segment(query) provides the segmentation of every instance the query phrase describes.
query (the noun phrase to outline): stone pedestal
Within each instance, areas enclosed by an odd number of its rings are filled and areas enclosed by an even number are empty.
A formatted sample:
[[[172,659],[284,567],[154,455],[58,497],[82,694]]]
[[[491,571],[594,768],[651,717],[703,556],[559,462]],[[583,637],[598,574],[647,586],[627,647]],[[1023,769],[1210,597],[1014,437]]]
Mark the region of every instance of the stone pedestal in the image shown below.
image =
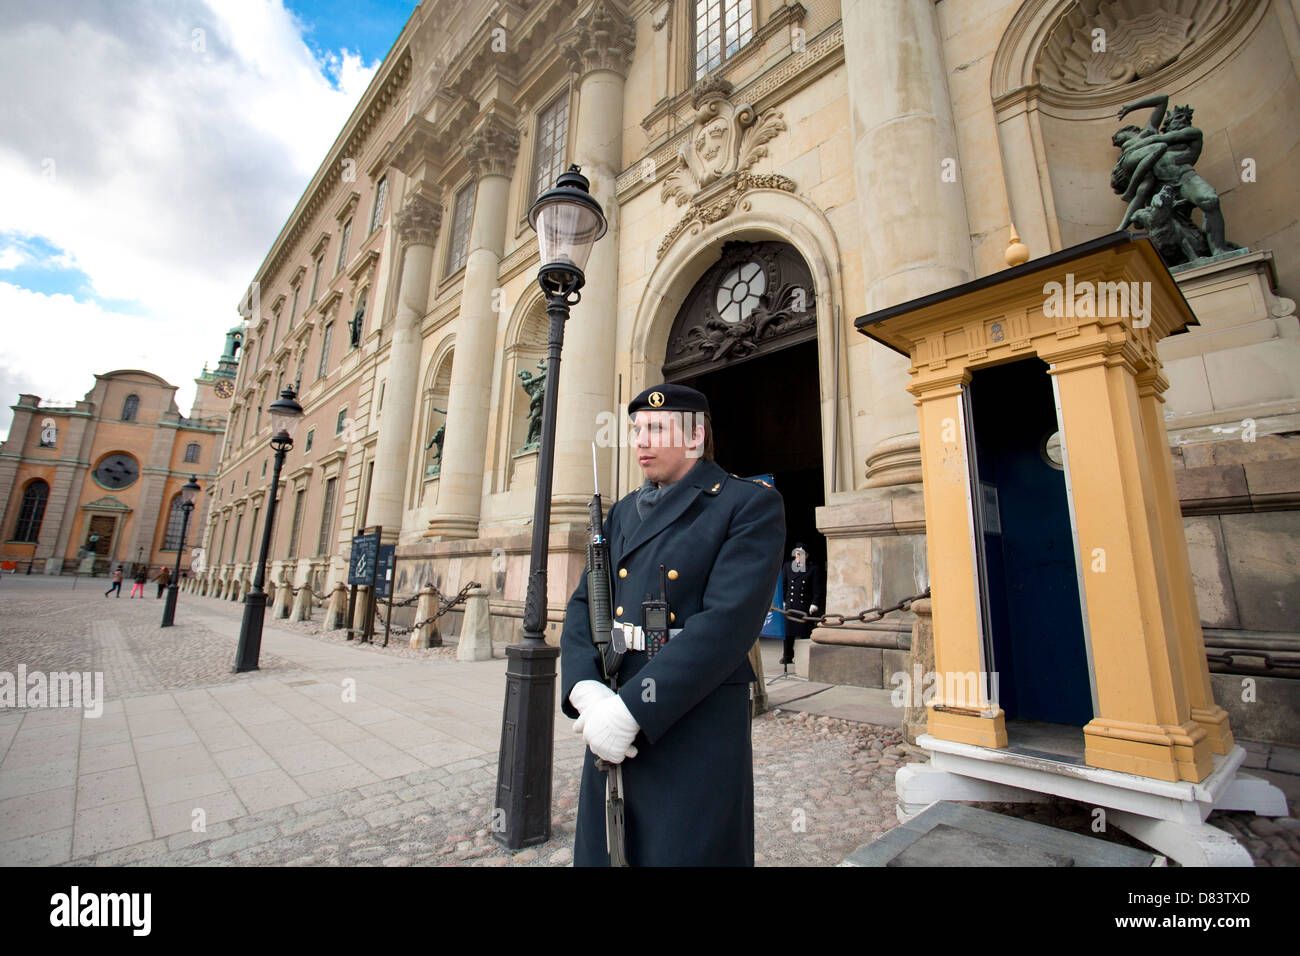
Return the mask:
[[[465,610],[458,639],[457,659],[463,661],[492,660],[492,650],[489,593],[484,587],[469,590],[466,601]]]
[[[293,602],[292,610],[289,617],[290,621],[307,621],[311,619],[311,606],[312,592],[309,585],[305,584],[296,589]]]
[[[329,602],[326,611],[326,629],[335,630],[346,627],[346,615],[348,591],[346,585],[340,582],[336,585],[331,593]]]
[[[927,681],[927,676],[935,671],[933,626],[930,599],[923,599],[913,603],[912,610],[916,617],[912,632],[912,638],[905,681],[902,686],[906,693],[903,729],[904,738],[911,744],[916,744],[918,737],[925,733],[927,725],[924,691]]]
[[[433,621],[419,626],[412,632],[409,642],[410,648],[426,648],[443,645],[438,628],[437,621]],[[438,601],[437,592],[430,586],[426,586],[419,593],[416,612],[416,621],[423,621],[435,614],[438,609]]]
[[[271,610],[271,617],[276,620],[288,618],[293,601],[293,589],[290,585],[283,583],[278,583],[275,590],[274,601]]]

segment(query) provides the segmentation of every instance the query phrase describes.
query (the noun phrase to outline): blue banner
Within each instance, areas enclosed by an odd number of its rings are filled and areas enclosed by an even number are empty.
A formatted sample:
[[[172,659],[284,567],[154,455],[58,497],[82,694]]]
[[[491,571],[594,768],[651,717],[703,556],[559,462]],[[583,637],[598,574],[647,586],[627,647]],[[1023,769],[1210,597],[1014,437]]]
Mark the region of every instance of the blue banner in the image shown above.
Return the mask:
[[[760,632],[760,637],[767,637],[785,639],[786,619],[784,615],[770,609],[765,618],[763,626]],[[770,604],[778,609],[784,609],[783,596],[784,592],[783,581],[783,574],[779,578]],[[758,480],[774,488],[774,475],[767,473],[755,475],[746,476],[748,480]]]

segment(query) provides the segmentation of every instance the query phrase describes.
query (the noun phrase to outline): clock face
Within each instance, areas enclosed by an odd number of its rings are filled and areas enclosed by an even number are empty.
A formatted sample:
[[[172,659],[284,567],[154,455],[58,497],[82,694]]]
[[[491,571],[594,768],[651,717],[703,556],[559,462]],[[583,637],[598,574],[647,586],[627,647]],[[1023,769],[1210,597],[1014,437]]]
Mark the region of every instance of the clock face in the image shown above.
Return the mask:
[[[114,454],[103,459],[95,470],[94,476],[99,483],[109,489],[118,490],[126,488],[135,482],[139,474],[139,465],[130,455],[120,454]]]
[[[215,392],[221,398],[225,399],[230,398],[234,391],[233,384],[228,380],[224,379],[215,384]]]

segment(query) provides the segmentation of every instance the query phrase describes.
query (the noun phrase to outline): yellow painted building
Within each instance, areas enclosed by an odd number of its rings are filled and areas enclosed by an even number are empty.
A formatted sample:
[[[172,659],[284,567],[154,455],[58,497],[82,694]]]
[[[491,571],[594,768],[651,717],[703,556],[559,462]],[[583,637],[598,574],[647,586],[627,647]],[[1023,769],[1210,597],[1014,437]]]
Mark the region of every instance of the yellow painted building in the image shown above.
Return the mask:
[[[227,352],[213,373],[206,369],[196,380],[197,392],[189,416],[181,416],[174,400],[176,387],[150,372],[123,369],[95,376],[96,384],[74,405],[43,405],[37,395],[20,394],[7,441],[0,443],[0,499],[4,509],[0,524],[0,558],[10,570],[45,574],[104,572],[120,564],[130,572],[138,562],[155,569],[175,565],[180,534],[180,488],[193,474],[206,486],[217,473],[219,440],[224,428],[238,332],[228,337]],[[196,545],[202,509],[192,515],[187,540]],[[189,553],[181,558],[182,570],[192,567]]]

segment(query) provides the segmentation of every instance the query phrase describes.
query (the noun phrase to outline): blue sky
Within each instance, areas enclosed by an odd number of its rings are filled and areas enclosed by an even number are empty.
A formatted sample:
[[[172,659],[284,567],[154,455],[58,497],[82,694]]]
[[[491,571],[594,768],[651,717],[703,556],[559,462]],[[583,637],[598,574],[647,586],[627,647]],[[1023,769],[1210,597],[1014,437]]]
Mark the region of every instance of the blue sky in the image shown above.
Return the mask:
[[[415,0],[317,0],[317,2],[288,2],[288,7],[305,26],[304,38],[317,57],[324,60],[334,51],[344,48],[358,51],[365,62],[380,60],[387,54],[416,5]]]
[[[50,403],[79,400],[94,383],[94,374],[121,368],[145,368],[177,386],[178,410],[188,414],[197,374],[220,355],[226,330],[240,323],[236,307],[259,264],[416,4],[413,0],[295,2],[291,0],[44,0],[39,4],[0,4],[0,88],[25,92],[0,99],[0,179],[7,187],[0,209],[0,311],[7,333],[0,337],[0,437],[7,434],[18,393],[34,393]]]

